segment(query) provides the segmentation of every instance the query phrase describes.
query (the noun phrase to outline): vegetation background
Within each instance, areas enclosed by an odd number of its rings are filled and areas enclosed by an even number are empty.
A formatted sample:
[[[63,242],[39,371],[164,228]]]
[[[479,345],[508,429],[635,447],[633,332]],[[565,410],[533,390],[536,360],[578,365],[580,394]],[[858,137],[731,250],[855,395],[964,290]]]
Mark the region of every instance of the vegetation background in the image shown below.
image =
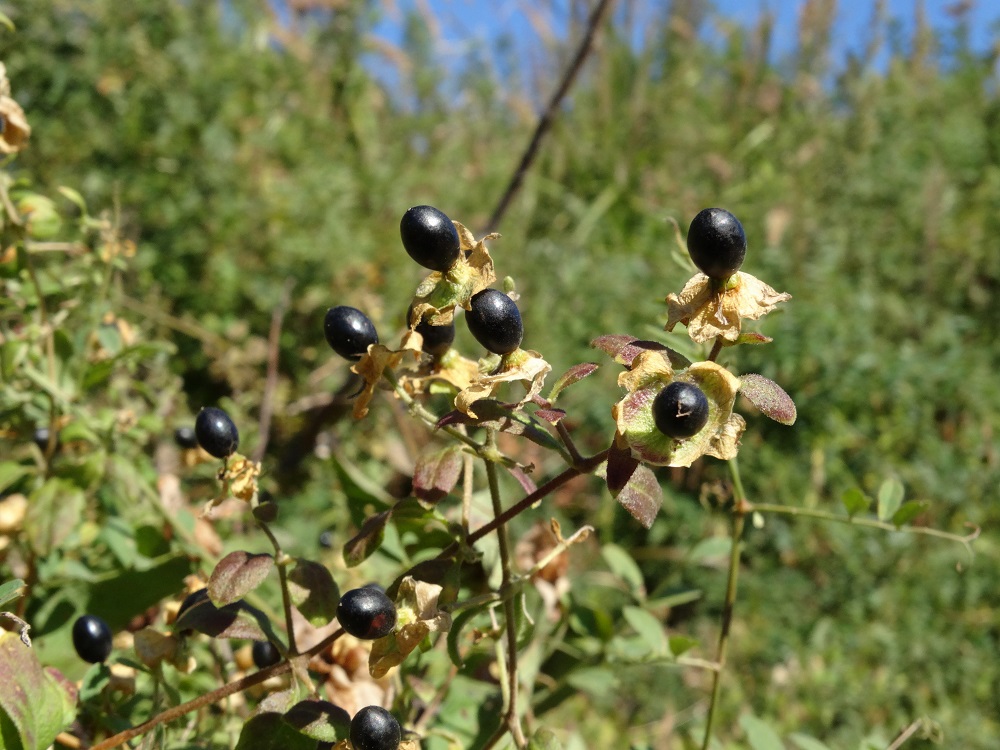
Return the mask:
[[[1000,535],[1000,349],[996,340],[1000,266],[1000,107],[997,72],[1000,38],[974,48],[961,6],[944,27],[919,23],[908,35],[875,3],[863,52],[834,59],[834,0],[803,2],[795,47],[776,51],[767,13],[749,27],[731,22],[700,0],[671,1],[638,28],[635,2],[620,1],[493,242],[499,272],[517,279],[529,347],[542,351],[557,370],[597,357],[587,343],[601,333],[630,333],[684,347],[683,335],[665,334],[663,297],[688,278],[669,218],[684,226],[703,206],[723,205],[741,217],[751,242],[746,269],[795,299],[762,328],[776,343],[729,356],[729,365],[776,379],[796,401],[800,420],[790,429],[751,414],[739,462],[751,499],[834,510],[852,487],[873,494],[887,477],[901,480],[910,498],[928,501],[916,523],[965,534],[966,523],[983,527],[972,565],[960,545],[774,516],[749,533],[718,736],[726,746],[741,747],[754,725],[735,717],[760,716],[781,734],[808,732],[835,748],[884,747],[913,720],[924,716],[942,728],[947,748],[995,748],[1000,742]],[[408,206],[428,202],[478,231],[484,227],[582,30],[587,3],[542,3],[530,41],[498,34],[444,65],[427,8],[408,11],[399,47],[372,34],[389,4],[292,1],[281,13],[264,0],[169,3],[35,0],[0,4],[18,28],[0,37],[0,55],[33,127],[32,142],[13,167],[45,193],[70,184],[93,206],[112,206],[122,237],[136,244],[132,270],[108,297],[150,339],[171,344],[154,369],[164,384],[138,428],[150,441],[184,423],[203,405],[221,402],[235,414],[248,447],[268,393],[275,420],[264,457],[270,489],[290,510],[287,531],[303,540],[326,526],[346,540],[353,521],[343,508],[345,459],[374,485],[389,486],[412,435],[386,400],[356,425],[324,397],[345,384],[346,365],[332,361],[318,322],[329,305],[348,304],[367,310],[387,340],[395,337],[418,273],[398,245],[398,219]],[[723,465],[707,459],[688,470],[661,470],[667,502],[652,530],[643,530],[593,483],[577,483],[544,512],[597,527],[599,538],[629,551],[651,593],[696,592],[668,614],[671,629],[712,645],[722,605],[727,532]],[[620,746],[624,731],[636,747],[666,747],[703,719],[707,692],[703,674],[624,666],[575,681],[548,724],[575,732],[590,747]],[[575,429],[590,450],[606,448],[617,389],[608,369],[565,396]],[[34,413],[6,404],[2,415],[7,455],[22,456]],[[35,603],[39,649],[70,621]],[[265,384],[274,311],[283,311],[276,382]],[[581,567],[571,577],[599,601],[597,572]]]

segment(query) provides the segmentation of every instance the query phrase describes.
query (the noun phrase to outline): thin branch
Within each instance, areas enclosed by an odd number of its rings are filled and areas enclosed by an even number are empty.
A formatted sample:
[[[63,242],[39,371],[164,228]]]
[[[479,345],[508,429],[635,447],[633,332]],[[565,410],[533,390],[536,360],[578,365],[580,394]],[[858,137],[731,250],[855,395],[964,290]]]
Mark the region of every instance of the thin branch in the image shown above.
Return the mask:
[[[541,142],[553,124],[556,113],[575,80],[592,48],[597,29],[610,10],[614,0],[600,0],[590,16],[583,36],[575,54],[566,70],[558,87],[540,118],[530,141],[502,196],[492,214],[483,234],[495,231],[521,186],[524,178],[537,156]]]
[[[264,456],[269,440],[273,413],[274,397],[278,382],[278,370],[280,347],[280,337],[284,316],[290,302],[290,296],[293,285],[292,279],[286,279],[278,306],[273,311],[268,343],[267,372],[260,410],[258,445],[252,455],[254,461],[260,462]]]
[[[89,750],[110,750],[148,732],[161,724],[175,720],[190,712],[210,705],[263,682],[273,676],[279,676],[292,670],[290,661],[284,661],[254,673],[161,713],[144,723],[126,730],[92,746]],[[313,656],[321,652],[344,634],[344,630],[338,630],[305,652],[304,656]]]

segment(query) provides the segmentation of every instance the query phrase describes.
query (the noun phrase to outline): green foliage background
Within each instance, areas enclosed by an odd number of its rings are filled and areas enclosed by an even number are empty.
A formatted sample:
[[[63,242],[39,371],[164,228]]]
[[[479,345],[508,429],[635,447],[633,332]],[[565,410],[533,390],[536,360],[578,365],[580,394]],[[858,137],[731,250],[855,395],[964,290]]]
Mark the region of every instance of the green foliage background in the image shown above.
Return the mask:
[[[776,343],[727,358],[737,372],[760,372],[782,384],[798,404],[799,421],[791,430],[750,414],[740,464],[751,499],[837,510],[842,493],[857,486],[873,495],[886,477],[902,480],[908,497],[929,501],[917,522],[961,533],[968,522],[984,528],[972,567],[960,547],[932,540],[772,518],[750,532],[722,716],[761,715],[782,733],[805,730],[835,747],[883,747],[911,720],[925,715],[942,726],[949,747],[988,748],[999,738],[1000,640],[995,580],[1000,469],[1000,353],[995,340],[1000,273],[1000,118],[996,54],[972,51],[960,21],[945,31],[920,28],[876,67],[875,54],[830,65],[830,27],[815,19],[797,48],[774,63],[767,20],[748,30],[712,18],[700,3],[673,3],[639,45],[620,14],[604,37],[492,245],[499,271],[517,279],[529,345],[561,369],[598,356],[586,347],[597,334],[626,332],[684,345],[683,334],[663,334],[664,298],[688,277],[669,218],[683,226],[705,205],[725,205],[742,219],[751,240],[746,269],[795,299],[760,327]],[[248,445],[264,388],[267,331],[286,288],[291,289],[281,342],[275,431],[266,463],[296,468],[274,473],[273,490],[332,524],[348,522],[325,493],[331,467],[296,463],[291,438],[308,418],[289,406],[343,383],[346,367],[332,363],[317,321],[331,304],[366,308],[387,340],[394,338],[418,273],[398,245],[398,218],[409,205],[430,202],[479,233],[533,127],[532,97],[548,92],[573,40],[540,45],[538,70],[513,66],[509,44],[474,51],[461,69],[440,64],[425,18],[409,18],[405,47],[390,54],[371,41],[378,3],[355,3],[281,24],[261,3],[136,3],[35,0],[6,9],[19,30],[2,38],[4,62],[35,132],[15,167],[44,188],[73,184],[91,204],[120,207],[123,231],[139,248],[121,299],[153,338],[170,340],[177,350],[163,365],[182,380],[187,398],[161,411],[163,430],[222,396],[245,420]],[[662,472],[669,499],[653,530],[643,532],[604,494],[581,490],[565,514],[632,552],[651,592],[701,589],[702,599],[670,613],[675,628],[711,645],[718,623],[725,575],[712,555],[688,554],[700,541],[727,534],[713,487],[725,468],[709,460],[689,471]],[[570,698],[560,709],[562,723],[578,722],[596,748],[618,736],[613,716],[650,744],[661,722],[683,728],[701,709],[690,704],[702,677],[638,668],[617,674],[618,689],[578,684],[592,696]],[[568,393],[565,406],[594,451],[607,446],[616,391],[610,369]],[[383,404],[362,424],[329,427],[375,482],[389,476],[380,459],[393,449],[394,412]],[[387,90],[371,74],[371,58],[396,62],[397,89]],[[749,729],[733,725],[724,734],[738,743]],[[716,28],[710,44],[692,30]]]

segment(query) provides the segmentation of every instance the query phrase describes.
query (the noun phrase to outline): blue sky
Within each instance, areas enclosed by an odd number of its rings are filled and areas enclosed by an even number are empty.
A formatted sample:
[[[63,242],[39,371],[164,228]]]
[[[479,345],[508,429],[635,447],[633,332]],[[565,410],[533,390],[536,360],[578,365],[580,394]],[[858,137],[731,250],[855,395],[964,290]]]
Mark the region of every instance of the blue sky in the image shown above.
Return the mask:
[[[458,60],[475,40],[486,41],[506,32],[522,40],[538,39],[525,10],[529,7],[557,8],[557,15],[562,15],[569,4],[568,0],[540,3],[529,0],[387,0],[383,3],[384,17],[377,30],[377,35],[392,43],[398,43],[401,37],[401,22],[405,11],[421,6],[431,11],[437,23],[444,58],[454,55]],[[720,15],[745,24],[752,24],[763,9],[770,9],[776,15],[775,46],[778,53],[794,46],[797,22],[802,0],[715,0],[714,5]],[[848,51],[863,45],[872,17],[873,0],[839,0],[835,31],[835,54],[841,58]],[[969,16],[973,46],[982,49],[987,47],[1000,25],[1000,0],[979,0],[973,3]],[[914,27],[918,0],[887,0],[889,16],[898,19],[905,37]],[[937,27],[947,27],[953,23],[946,10],[956,5],[957,0],[922,0],[929,23]],[[634,5],[642,11],[662,7],[660,0],[641,0]],[[559,23],[550,12],[546,18]]]

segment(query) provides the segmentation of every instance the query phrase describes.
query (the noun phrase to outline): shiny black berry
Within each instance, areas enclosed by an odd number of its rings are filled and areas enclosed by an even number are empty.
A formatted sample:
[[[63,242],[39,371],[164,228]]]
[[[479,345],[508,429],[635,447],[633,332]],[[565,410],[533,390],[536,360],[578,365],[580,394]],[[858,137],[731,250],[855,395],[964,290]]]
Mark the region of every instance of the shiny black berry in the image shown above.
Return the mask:
[[[43,453],[47,450],[50,437],[50,429],[46,425],[35,429],[32,437],[33,441]],[[56,445],[58,448],[58,434],[56,440]]]
[[[410,257],[420,265],[430,269],[443,272],[448,270],[458,258],[461,252],[459,235],[452,221],[442,211],[430,206],[422,205],[407,209],[400,222],[400,232],[403,245]]]
[[[320,533],[318,541],[319,545],[325,549],[332,549],[334,542],[332,531],[326,530]]]
[[[444,325],[433,325],[422,319],[417,325],[414,330],[421,335],[423,340],[422,351],[436,357],[441,357],[451,348],[455,338],[455,327],[454,322]],[[406,325],[409,325],[412,314],[412,306],[408,309]]]
[[[83,615],[76,620],[72,629],[72,638],[75,650],[80,658],[89,663],[95,664],[104,662],[110,654],[112,649],[112,633],[107,623],[100,618],[92,615]]]
[[[351,722],[350,729],[350,742],[355,750],[397,750],[401,741],[401,728],[395,717],[387,710],[378,706],[368,706],[357,712]]]
[[[369,345],[379,343],[379,338],[374,325],[368,317],[358,309],[346,305],[329,308],[325,316],[324,331],[327,342],[336,353],[346,359],[358,359],[367,352]]]
[[[725,280],[737,272],[743,264],[747,249],[746,235],[740,222],[734,215],[721,208],[707,208],[698,213],[690,225],[687,237],[687,245],[690,256],[697,267],[706,275],[714,279]]]
[[[686,439],[698,433],[707,423],[709,414],[708,399],[701,389],[691,383],[676,381],[671,383],[656,396],[652,405],[652,412],[656,428],[666,435],[678,439]]]
[[[471,308],[466,314],[466,320],[470,331],[480,344],[490,351],[497,354],[507,354],[514,351],[519,347],[523,337],[523,324],[519,310],[512,299],[501,291],[493,289],[486,289],[473,296],[471,300]]]
[[[362,640],[374,640],[387,635],[392,632],[396,625],[397,615],[394,602],[382,591],[368,586],[348,591],[341,596],[337,609],[337,618],[340,625],[346,632]]]
[[[255,665],[260,669],[266,668],[278,663],[281,658],[279,651],[270,641],[255,641],[252,647],[252,658]]]
[[[215,407],[202,408],[196,418],[195,425],[195,433],[198,443],[207,453],[218,458],[225,458],[237,450],[239,443],[239,434],[235,424],[226,412]]]
[[[174,434],[174,440],[177,446],[184,449],[192,449],[198,447],[198,440],[194,428],[189,426],[183,426],[175,429]]]

